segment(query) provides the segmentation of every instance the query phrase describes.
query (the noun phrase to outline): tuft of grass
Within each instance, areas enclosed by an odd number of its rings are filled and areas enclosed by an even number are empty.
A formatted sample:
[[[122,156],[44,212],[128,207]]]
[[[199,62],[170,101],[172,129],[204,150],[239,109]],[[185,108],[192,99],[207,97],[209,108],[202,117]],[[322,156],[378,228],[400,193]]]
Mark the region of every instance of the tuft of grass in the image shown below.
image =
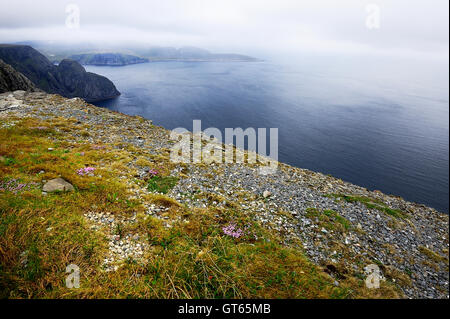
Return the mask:
[[[362,203],[367,207],[371,209],[375,209],[380,211],[395,218],[400,219],[405,219],[410,218],[408,214],[398,209],[393,209],[389,207],[381,201],[379,200],[364,196],[354,196],[338,194],[331,194],[331,196],[337,199],[339,198],[347,202],[352,203],[358,202]]]
[[[178,180],[178,178],[170,176],[153,176],[148,182],[148,186],[147,186],[149,191],[156,192],[164,194],[166,194],[177,184]]]
[[[352,226],[351,222],[337,213],[333,210],[326,210],[322,211],[322,212],[315,208],[308,208],[306,212],[307,212],[307,217],[312,218],[318,218],[320,226],[330,230],[335,230],[341,232],[345,232],[351,230]]]
[[[174,199],[164,195],[158,194],[150,194],[145,197],[149,202],[160,205],[166,207],[179,207],[181,206],[179,202],[178,202]]]
[[[6,166],[10,166],[18,163],[17,162],[14,158],[5,157],[7,158],[4,158],[3,163]]]
[[[418,249],[420,252],[429,258],[436,263],[443,262],[448,264],[448,258],[437,253],[423,246],[419,246]]]
[[[115,231],[115,234],[119,236],[121,238],[123,237],[124,233],[123,225],[121,223],[117,223]]]

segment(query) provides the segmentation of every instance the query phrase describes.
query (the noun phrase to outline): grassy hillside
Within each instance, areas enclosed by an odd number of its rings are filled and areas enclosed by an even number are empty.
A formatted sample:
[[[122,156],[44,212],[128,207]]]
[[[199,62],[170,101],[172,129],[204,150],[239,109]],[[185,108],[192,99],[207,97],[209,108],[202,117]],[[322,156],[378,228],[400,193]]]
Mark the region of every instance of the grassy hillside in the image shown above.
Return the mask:
[[[420,285],[425,272],[435,294],[446,294],[444,281],[448,276],[448,217],[430,209],[376,192],[371,192],[328,176],[280,164],[279,172],[273,176],[251,175],[255,164],[230,165],[218,164],[176,164],[171,162],[169,132],[140,117],[132,117],[92,106],[79,99],[69,100],[56,95],[18,93],[10,96],[0,95],[0,102],[5,104],[6,110],[0,112],[0,295],[9,298],[398,298],[428,294]],[[383,274],[379,289],[366,289],[364,268],[370,264],[377,264]],[[55,178],[62,178],[75,188],[70,192],[43,192],[43,185]],[[81,274],[80,289],[66,288],[66,266],[76,264]],[[268,188],[272,195],[262,194]]]
[[[134,188],[149,186],[156,191],[172,167],[166,156],[153,154],[129,145],[99,145],[88,142],[89,125],[76,125],[71,119],[57,118],[41,121],[31,118],[23,119],[11,117],[0,127],[1,153],[0,172],[0,252],[2,297],[26,298],[205,298],[305,298],[394,297],[400,296],[389,282],[383,283],[383,289],[371,291],[365,288],[362,279],[349,277],[336,287],[333,279],[319,267],[309,262],[299,247],[288,247],[281,245],[277,234],[256,223],[233,202],[223,209],[212,206],[201,209],[188,208],[169,197],[151,191],[139,200],[132,196]],[[107,271],[103,261],[108,255],[110,236],[138,238],[148,248],[140,258],[128,257],[117,263],[117,271]],[[157,182],[136,179],[135,174],[126,164],[132,159],[159,169]],[[60,176],[75,186],[75,192],[42,194],[42,182]],[[69,289],[65,287],[65,267],[70,264],[77,264],[81,270],[81,289]],[[111,227],[93,222],[84,216],[89,212],[107,212],[109,216],[121,221]],[[232,223],[248,232],[238,238],[226,234],[223,229]],[[163,209],[162,218],[147,215],[147,205],[154,205]],[[77,170],[86,166],[96,166],[95,173],[90,176],[80,176]],[[79,138],[72,137],[75,132],[79,133]]]

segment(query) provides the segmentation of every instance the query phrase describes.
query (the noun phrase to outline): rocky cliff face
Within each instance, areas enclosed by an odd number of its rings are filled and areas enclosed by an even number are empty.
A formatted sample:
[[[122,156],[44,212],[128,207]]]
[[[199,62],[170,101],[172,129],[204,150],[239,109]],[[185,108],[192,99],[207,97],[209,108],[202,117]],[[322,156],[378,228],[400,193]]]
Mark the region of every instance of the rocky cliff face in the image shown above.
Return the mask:
[[[93,73],[87,72],[85,70],[80,64],[72,60],[63,60],[57,67],[55,75],[58,82],[62,84],[65,90],[65,94],[60,94],[67,97],[83,97],[88,102],[101,100],[118,96],[120,94],[117,90],[112,82],[107,78]]]
[[[44,56],[30,46],[16,45],[0,45],[0,57],[5,62],[24,75],[37,87],[49,93],[54,93],[59,94],[65,97],[80,97],[90,102],[116,97],[120,94],[111,81],[104,77],[93,73],[87,73],[80,64],[74,61],[68,60],[63,60],[59,66],[55,66]]]
[[[35,91],[37,90],[33,83],[27,78],[22,74],[0,59],[0,93],[19,90],[30,91]]]

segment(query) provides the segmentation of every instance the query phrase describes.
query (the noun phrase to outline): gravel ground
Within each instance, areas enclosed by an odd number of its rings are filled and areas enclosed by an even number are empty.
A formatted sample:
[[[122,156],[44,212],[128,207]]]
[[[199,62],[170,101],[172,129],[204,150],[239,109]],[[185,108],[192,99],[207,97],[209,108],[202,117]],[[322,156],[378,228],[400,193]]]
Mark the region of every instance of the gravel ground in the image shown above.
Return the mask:
[[[379,265],[384,276],[396,280],[407,298],[449,298],[449,287],[448,252],[449,240],[448,215],[423,205],[405,201],[401,198],[366,189],[320,173],[293,167],[280,163],[275,174],[262,175],[255,166],[244,164],[212,164],[207,165],[182,164],[172,171],[172,175],[180,177],[179,182],[168,195],[179,202],[191,207],[221,206],[233,203],[263,225],[279,232],[285,245],[293,245],[300,241],[307,256],[315,263],[328,269],[331,276],[337,279],[349,273],[363,272],[369,262]],[[30,116],[45,120],[57,116],[74,119],[80,123],[91,125],[90,143],[124,143],[147,149],[156,154],[162,154],[173,145],[169,138],[170,131],[153,125],[151,121],[110,111],[87,104],[81,99],[65,99],[59,96],[42,93],[28,93],[18,91],[0,95],[0,127],[15,125],[7,119],[9,115]],[[114,233],[118,223],[134,223],[133,216],[118,222],[114,216],[86,212],[85,217],[92,222],[93,229],[104,228],[109,229],[110,255],[105,258],[104,264],[107,271],[113,271],[117,266],[117,261],[132,257],[138,260],[146,248],[143,238],[131,236],[119,239]],[[345,231],[325,228],[317,216],[310,213],[313,208],[320,211],[332,210],[350,222],[350,228]],[[377,203],[377,208],[360,200],[348,201],[343,194],[371,199],[370,204]],[[148,205],[148,215],[160,216],[164,208]],[[407,218],[393,217],[380,207],[401,211]],[[215,194],[219,200],[198,199],[194,194]],[[146,189],[133,189],[134,196],[138,198],[146,193]],[[130,163],[142,176],[149,170]],[[441,259],[431,258],[427,251],[441,255]],[[75,133],[72,140],[77,141],[79,137]],[[170,228],[170,220],[165,226]]]

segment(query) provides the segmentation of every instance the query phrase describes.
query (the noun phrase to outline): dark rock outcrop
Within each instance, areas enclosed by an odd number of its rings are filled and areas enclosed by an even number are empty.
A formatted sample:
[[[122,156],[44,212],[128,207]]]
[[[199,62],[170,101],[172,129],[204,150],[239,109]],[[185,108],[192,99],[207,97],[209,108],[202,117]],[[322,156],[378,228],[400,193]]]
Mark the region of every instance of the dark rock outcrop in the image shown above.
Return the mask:
[[[9,65],[5,63],[0,58],[0,93],[19,90],[27,91],[31,91],[33,92],[37,90],[33,83],[29,79]]]
[[[97,101],[118,96],[120,94],[116,89],[113,83],[105,77],[93,73],[87,72],[85,70],[78,62],[66,59],[62,61],[58,66],[55,75],[58,82],[62,84],[65,90],[65,96],[70,97],[83,97],[87,102]]]
[[[57,66],[53,65],[47,58],[36,50],[29,46],[23,45],[0,45],[0,57],[5,62],[24,75],[33,82],[36,87],[46,92],[59,94],[65,97],[80,97],[84,99],[88,102],[92,102],[116,97],[120,94],[112,82],[105,77],[92,73],[86,72],[84,68],[76,61],[68,60],[64,60]]]
[[[94,54],[79,54],[70,56],[69,58],[78,62],[83,65],[111,66],[123,66],[132,64],[136,64],[149,62],[150,60],[131,55],[116,53],[96,53]]]

